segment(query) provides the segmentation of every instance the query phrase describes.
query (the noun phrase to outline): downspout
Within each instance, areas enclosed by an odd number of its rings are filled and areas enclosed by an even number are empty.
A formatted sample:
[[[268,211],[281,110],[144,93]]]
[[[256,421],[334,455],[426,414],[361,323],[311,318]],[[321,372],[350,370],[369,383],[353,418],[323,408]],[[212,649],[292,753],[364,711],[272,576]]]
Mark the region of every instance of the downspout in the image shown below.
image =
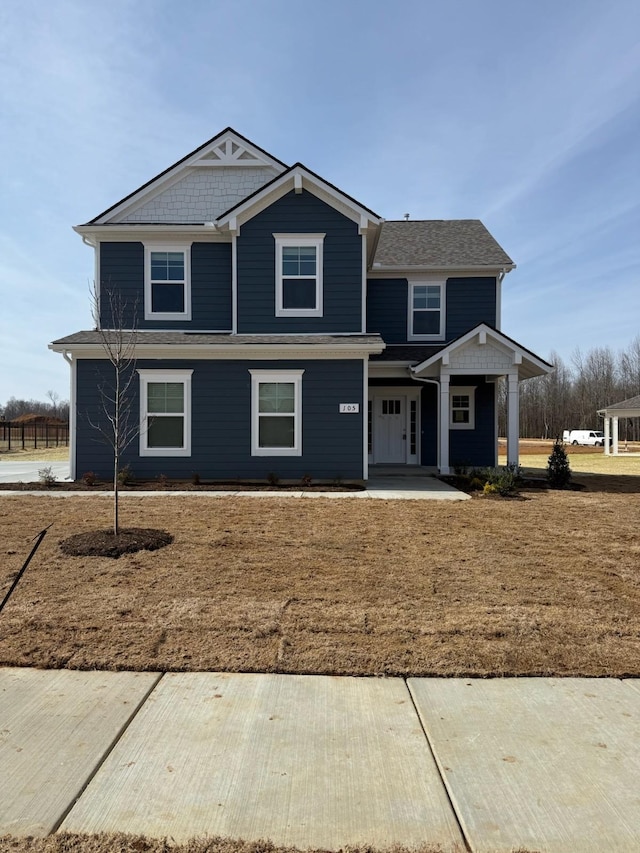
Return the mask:
[[[439,438],[440,426],[440,394],[438,390],[437,397],[437,466],[439,471],[441,467],[440,462],[440,442]],[[440,384],[438,379],[422,378],[415,375],[412,367],[407,368],[411,379],[420,382],[432,384],[436,385],[439,390]]]

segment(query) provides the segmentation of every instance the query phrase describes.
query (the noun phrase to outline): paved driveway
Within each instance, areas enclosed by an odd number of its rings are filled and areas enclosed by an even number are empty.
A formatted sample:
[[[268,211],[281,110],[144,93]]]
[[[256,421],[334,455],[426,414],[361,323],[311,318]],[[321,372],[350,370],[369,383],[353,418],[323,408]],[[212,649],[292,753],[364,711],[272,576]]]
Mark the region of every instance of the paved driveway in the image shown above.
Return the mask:
[[[38,471],[46,467],[50,467],[58,480],[69,479],[69,462],[23,461],[8,461],[3,458],[0,462],[0,482],[6,483],[19,482],[38,482],[39,478]]]

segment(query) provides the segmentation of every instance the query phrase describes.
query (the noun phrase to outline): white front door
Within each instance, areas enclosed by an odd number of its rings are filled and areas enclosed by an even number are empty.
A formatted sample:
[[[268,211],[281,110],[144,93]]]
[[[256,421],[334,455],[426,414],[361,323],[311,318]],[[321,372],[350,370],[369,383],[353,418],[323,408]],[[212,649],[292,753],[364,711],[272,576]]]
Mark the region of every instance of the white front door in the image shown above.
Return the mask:
[[[374,397],[373,416],[373,455],[375,463],[390,463],[403,464],[407,461],[406,454],[406,397]]]

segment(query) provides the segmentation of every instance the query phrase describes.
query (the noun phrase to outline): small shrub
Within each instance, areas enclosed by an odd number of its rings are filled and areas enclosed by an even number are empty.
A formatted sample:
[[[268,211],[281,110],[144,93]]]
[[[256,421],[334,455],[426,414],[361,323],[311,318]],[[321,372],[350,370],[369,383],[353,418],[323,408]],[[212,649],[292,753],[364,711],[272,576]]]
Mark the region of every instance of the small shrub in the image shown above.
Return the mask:
[[[547,479],[550,487],[556,489],[563,489],[569,484],[572,474],[569,464],[568,458],[562,442],[559,438],[555,440],[551,455],[548,457],[547,474]]]
[[[51,466],[47,466],[43,468],[38,470],[39,481],[43,484],[48,488],[52,487],[56,481],[56,477],[53,471]]]
[[[305,474],[301,479],[301,484],[305,487],[309,487],[312,483],[312,476],[308,474]]]
[[[118,473],[118,481],[119,485],[127,485],[133,483],[135,479],[134,475],[129,465],[124,465],[126,466],[121,467]]]
[[[486,481],[481,478],[477,476],[475,476],[470,479],[469,486],[470,491],[479,491],[483,490]]]
[[[280,480],[279,476],[275,473],[274,472],[270,472],[267,476],[267,482],[272,486],[276,486],[278,485]]]
[[[191,477],[191,481],[193,485],[198,486],[196,485],[200,485],[201,480],[200,475],[198,472],[193,472]]]
[[[488,469],[486,472],[486,481],[484,489],[484,494],[498,494],[503,497],[507,497],[516,494],[522,482],[521,472],[519,466],[513,464],[500,468]],[[492,487],[487,490],[487,486]]]
[[[82,480],[86,486],[94,486],[97,480],[96,474],[92,471],[86,471],[82,476]]]
[[[483,488],[483,493],[486,495],[492,495],[498,493],[498,488],[496,484],[488,482],[486,482]]]

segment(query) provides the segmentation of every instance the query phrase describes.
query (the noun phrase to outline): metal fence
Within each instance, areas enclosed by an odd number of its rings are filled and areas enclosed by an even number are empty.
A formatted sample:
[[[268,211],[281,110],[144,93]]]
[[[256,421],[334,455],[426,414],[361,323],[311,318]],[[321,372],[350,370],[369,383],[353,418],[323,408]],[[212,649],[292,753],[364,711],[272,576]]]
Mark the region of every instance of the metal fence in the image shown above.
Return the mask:
[[[33,449],[63,446],[69,446],[69,425],[44,422],[19,423],[6,421],[0,421],[0,451]]]

